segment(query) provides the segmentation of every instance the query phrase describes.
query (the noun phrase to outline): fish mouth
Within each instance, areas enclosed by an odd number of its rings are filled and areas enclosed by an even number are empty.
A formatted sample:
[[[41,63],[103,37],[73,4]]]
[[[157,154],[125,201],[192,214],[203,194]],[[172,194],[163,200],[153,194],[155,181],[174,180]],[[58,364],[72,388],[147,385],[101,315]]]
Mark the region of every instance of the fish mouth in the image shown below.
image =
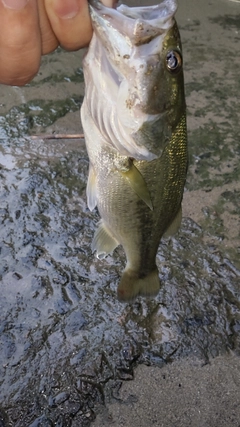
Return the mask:
[[[129,40],[130,43],[137,46],[143,44],[148,43],[154,38],[166,32],[173,24],[173,18],[176,12],[177,8],[176,0],[162,0],[158,5],[142,7],[129,7],[125,5],[121,5],[116,9],[112,9],[105,6],[97,0],[89,0],[90,12],[92,16],[93,24],[98,25],[103,25],[108,33],[110,27]]]

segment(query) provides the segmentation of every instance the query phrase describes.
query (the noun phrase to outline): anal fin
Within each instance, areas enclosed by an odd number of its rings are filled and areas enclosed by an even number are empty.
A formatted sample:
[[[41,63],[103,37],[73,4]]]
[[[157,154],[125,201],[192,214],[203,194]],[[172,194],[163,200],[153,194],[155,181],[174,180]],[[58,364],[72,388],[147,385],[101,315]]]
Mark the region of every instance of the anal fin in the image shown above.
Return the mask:
[[[139,171],[133,163],[132,163],[128,171],[119,171],[122,175],[128,182],[131,187],[134,191],[145,203],[152,211],[153,207],[149,191],[147,187],[147,185],[143,177]]]
[[[105,258],[108,254],[112,253],[115,248],[119,245],[118,241],[114,238],[104,223],[103,220],[100,220],[99,225],[94,235],[94,236],[92,244],[92,252],[96,251],[96,256],[100,259]]]

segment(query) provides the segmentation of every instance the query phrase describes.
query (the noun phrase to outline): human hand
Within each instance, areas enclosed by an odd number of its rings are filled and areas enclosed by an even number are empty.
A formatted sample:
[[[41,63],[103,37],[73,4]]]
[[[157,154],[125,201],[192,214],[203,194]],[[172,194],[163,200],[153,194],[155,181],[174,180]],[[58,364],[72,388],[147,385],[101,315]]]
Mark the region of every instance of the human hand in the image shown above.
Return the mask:
[[[88,45],[92,35],[92,30],[87,0],[0,0],[0,83],[11,85],[17,85],[22,86],[31,80],[38,71],[42,55],[52,52],[56,47],[60,45],[67,50],[77,50]],[[105,5],[111,7],[115,4],[115,0],[102,0]]]

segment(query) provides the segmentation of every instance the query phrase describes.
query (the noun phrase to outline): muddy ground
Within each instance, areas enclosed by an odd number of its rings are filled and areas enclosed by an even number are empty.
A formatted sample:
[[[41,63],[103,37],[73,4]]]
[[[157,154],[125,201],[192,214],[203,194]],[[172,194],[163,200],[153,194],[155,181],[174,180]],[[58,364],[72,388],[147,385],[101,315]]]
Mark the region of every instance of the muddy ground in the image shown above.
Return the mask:
[[[180,232],[171,240],[164,240],[160,246],[157,259],[162,285],[159,295],[153,300],[138,299],[134,304],[120,304],[116,298],[116,287],[125,263],[124,253],[119,249],[105,260],[99,261],[91,253],[90,245],[99,214],[87,210],[85,192],[88,162],[83,140],[62,140],[31,139],[31,135],[66,133],[74,134],[82,131],[79,116],[79,108],[83,99],[84,87],[81,65],[82,52],[68,53],[59,50],[44,58],[38,76],[24,88],[0,86],[0,290],[0,426],[28,427],[47,426],[152,426],[239,426],[240,342],[240,218],[240,186],[239,99],[240,82],[238,46],[240,41],[240,3],[226,0],[180,0],[177,17],[183,42],[189,137],[190,164],[183,204],[184,219]]]

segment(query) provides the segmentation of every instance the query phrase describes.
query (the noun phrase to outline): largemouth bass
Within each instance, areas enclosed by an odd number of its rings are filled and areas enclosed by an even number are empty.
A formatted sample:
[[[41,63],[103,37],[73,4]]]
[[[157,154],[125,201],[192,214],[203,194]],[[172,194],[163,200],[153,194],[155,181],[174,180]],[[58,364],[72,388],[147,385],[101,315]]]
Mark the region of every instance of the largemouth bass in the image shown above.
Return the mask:
[[[118,245],[122,245],[127,257],[127,263],[118,287],[118,299],[124,301],[132,301],[137,295],[156,296],[160,287],[159,273],[156,264],[156,255],[161,238],[165,234],[172,234],[178,229],[181,222],[181,205],[187,169],[187,149],[186,112],[182,60],[182,48],[178,29],[174,16],[177,8],[175,0],[162,0],[159,5],[146,7],[129,7],[122,5],[115,10],[105,7],[99,2],[90,0],[90,10],[94,34],[83,64],[86,88],[84,101],[81,110],[81,116],[90,163],[87,190],[88,207],[91,211],[97,206],[101,219],[93,239],[92,248],[97,254],[97,258],[102,258],[113,251]]]

